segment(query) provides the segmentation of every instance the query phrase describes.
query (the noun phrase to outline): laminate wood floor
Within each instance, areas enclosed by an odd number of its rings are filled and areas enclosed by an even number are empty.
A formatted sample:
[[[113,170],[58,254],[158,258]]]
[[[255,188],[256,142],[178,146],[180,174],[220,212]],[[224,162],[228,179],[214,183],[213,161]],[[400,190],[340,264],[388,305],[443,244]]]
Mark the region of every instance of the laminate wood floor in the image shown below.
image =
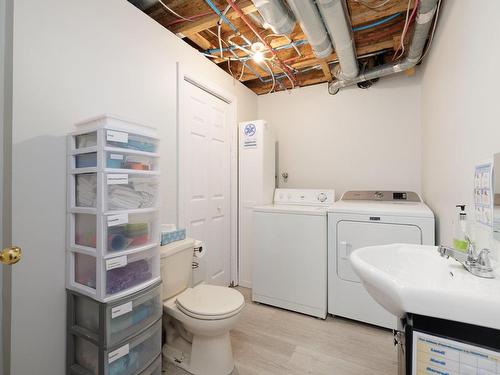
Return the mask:
[[[250,289],[237,288],[244,295],[247,304],[237,325],[231,332],[233,351],[239,375],[297,375],[301,374],[322,375],[397,375],[397,356],[391,331],[345,319],[329,317],[324,320],[252,302]]]
[[[232,375],[397,375],[397,355],[393,343],[392,333],[387,330],[345,319],[329,317],[323,320],[265,305],[253,303],[251,299],[251,289],[237,288],[245,296],[246,304],[239,322],[231,332],[231,336],[236,368]],[[164,370],[167,375],[187,375],[186,372],[172,366]]]

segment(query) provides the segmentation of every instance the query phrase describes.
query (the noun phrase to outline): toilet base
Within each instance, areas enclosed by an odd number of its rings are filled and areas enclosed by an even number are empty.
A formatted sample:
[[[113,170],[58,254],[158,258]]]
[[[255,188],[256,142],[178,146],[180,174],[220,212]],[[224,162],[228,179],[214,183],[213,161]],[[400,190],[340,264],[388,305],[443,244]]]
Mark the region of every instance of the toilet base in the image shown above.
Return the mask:
[[[170,343],[164,345],[163,350],[163,360],[175,365],[194,375],[228,375],[232,373],[234,368],[234,363],[229,332],[215,336],[204,336],[194,335],[192,344],[180,337],[177,338]]]

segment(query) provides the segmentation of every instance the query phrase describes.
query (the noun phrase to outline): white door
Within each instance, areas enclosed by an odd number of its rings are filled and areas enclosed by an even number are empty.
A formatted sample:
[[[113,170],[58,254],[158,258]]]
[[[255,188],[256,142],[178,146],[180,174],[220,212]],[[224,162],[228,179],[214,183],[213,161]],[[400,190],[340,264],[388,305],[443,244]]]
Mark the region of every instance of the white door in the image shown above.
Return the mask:
[[[345,220],[337,223],[337,246],[338,252],[337,257],[337,273],[340,278],[347,281],[360,282],[360,280],[353,270],[349,259],[351,252],[359,248],[363,247],[396,243],[422,244],[422,233],[420,228],[414,225],[410,225],[386,223],[366,222],[349,221]]]
[[[179,175],[179,224],[187,228],[187,235],[203,242],[206,252],[204,257],[200,259],[199,266],[194,275],[194,284],[204,281],[212,284],[228,286],[230,282],[231,253],[230,249],[231,239],[230,213],[231,207],[230,191],[231,185],[230,135],[229,104],[192,83],[183,80],[179,127],[180,146]]]

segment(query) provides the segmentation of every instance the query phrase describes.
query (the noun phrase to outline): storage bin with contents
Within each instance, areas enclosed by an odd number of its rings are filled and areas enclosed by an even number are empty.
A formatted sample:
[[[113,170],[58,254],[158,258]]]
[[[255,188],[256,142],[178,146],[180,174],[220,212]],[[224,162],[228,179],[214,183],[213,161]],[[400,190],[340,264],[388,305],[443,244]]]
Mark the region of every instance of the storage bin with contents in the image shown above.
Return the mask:
[[[106,186],[107,190],[106,196],[107,200],[105,206],[107,210],[125,210],[145,208],[151,208],[156,206],[157,200],[159,180],[157,176],[147,176],[139,174],[107,174],[105,178],[107,182]]]
[[[124,214],[110,215],[106,216],[106,226],[105,230],[106,246],[107,252],[114,252],[133,249],[143,246],[157,244],[158,242],[158,234],[151,231],[157,228],[157,213],[152,212],[147,214]]]
[[[145,152],[152,153],[156,153],[158,146],[158,141],[152,138],[140,135],[128,133],[127,132],[112,130],[106,130],[106,146],[111,147],[118,148],[122,148]]]

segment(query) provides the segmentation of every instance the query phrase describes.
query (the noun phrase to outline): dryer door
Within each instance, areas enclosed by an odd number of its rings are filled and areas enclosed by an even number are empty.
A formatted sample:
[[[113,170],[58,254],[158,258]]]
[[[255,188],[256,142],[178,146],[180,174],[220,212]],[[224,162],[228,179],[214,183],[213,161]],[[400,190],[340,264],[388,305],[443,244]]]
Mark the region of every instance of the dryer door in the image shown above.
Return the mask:
[[[339,221],[337,224],[337,274],[342,279],[348,281],[360,282],[360,280],[354,272],[351,266],[349,258],[352,251],[362,247],[399,243],[422,244],[422,236],[421,229],[414,225],[387,223],[383,223],[352,221]]]

